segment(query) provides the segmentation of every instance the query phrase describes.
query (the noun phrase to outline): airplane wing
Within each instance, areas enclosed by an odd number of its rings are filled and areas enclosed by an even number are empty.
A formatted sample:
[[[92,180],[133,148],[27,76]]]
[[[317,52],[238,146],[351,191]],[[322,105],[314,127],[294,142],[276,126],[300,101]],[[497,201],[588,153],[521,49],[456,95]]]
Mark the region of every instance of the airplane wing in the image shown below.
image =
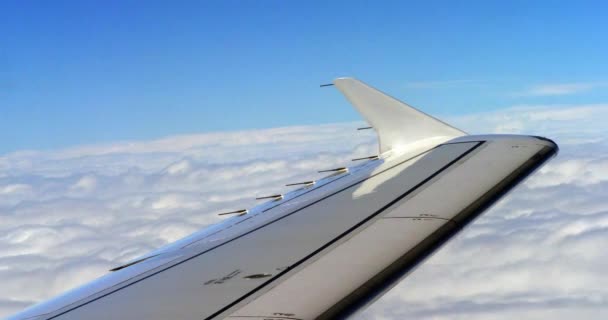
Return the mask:
[[[359,165],[333,169],[325,178],[300,184],[299,188],[287,194],[271,196],[268,202],[250,209],[231,212],[232,217],[124,265],[118,266],[101,278],[8,318],[12,320],[135,319],[161,320],[204,319],[296,320],[301,319],[337,319],[349,317],[379,297],[521,181],[557,153],[557,145],[548,139],[534,136],[504,135],[469,135],[413,108],[355,79],[343,78],[333,81],[379,135],[380,151]]]

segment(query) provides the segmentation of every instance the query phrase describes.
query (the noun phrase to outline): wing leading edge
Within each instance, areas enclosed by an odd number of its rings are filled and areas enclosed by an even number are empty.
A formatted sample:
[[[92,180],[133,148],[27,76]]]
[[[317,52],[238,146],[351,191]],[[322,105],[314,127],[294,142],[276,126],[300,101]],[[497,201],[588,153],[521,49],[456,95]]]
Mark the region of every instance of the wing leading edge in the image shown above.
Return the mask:
[[[556,144],[546,138],[507,135],[467,136],[463,132],[406,105],[356,80],[341,78],[334,82],[378,132],[382,156],[344,170],[253,208],[222,223],[197,233],[144,257],[142,261],[117,270],[89,284],[9,318],[37,320],[48,319],[217,319],[338,319],[348,317],[379,297],[489,207],[557,152]]]

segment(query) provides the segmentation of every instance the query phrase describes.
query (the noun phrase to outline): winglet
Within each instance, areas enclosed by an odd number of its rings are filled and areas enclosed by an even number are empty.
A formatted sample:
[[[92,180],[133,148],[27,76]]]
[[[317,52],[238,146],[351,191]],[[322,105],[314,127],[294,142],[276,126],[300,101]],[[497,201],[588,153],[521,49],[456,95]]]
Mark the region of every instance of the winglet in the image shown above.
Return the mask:
[[[364,118],[377,132],[379,141],[380,154],[395,150],[401,150],[414,143],[424,140],[447,140],[460,136],[466,135],[466,133],[416,109],[358,80],[351,78],[339,78],[334,80],[334,84],[354,106]]]

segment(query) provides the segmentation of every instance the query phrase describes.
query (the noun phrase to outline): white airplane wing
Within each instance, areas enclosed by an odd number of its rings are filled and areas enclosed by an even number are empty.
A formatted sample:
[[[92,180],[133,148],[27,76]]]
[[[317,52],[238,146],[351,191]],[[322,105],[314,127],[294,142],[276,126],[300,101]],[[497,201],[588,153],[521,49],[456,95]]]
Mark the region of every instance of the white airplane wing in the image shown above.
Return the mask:
[[[379,154],[356,166],[334,169],[329,176],[317,181],[303,183],[299,189],[283,195],[272,196],[270,201],[251,209],[233,212],[233,217],[153,252],[123,266],[118,266],[101,278],[8,318],[12,320],[137,319],[159,320],[214,319],[286,320],[309,319],[338,319],[350,316],[379,297],[521,181],[558,152],[557,144],[543,137],[508,135],[469,135],[354,79],[342,78],[334,82],[376,131],[380,141]]]

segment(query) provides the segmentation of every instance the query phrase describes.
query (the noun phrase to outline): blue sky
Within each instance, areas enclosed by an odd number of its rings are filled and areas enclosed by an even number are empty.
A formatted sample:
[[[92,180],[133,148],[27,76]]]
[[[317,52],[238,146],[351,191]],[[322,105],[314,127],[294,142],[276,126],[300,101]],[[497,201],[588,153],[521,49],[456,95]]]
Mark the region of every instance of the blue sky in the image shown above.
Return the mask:
[[[608,27],[605,16],[608,6],[602,2],[513,1],[419,2],[324,1],[312,2],[278,1],[96,1],[1,1],[0,9],[0,154],[25,149],[48,149],[83,144],[159,137],[176,134],[349,121],[360,119],[334,89],[317,87],[337,76],[355,76],[432,114],[453,115],[499,109],[522,104],[588,104],[606,102],[608,45],[605,40]]]

